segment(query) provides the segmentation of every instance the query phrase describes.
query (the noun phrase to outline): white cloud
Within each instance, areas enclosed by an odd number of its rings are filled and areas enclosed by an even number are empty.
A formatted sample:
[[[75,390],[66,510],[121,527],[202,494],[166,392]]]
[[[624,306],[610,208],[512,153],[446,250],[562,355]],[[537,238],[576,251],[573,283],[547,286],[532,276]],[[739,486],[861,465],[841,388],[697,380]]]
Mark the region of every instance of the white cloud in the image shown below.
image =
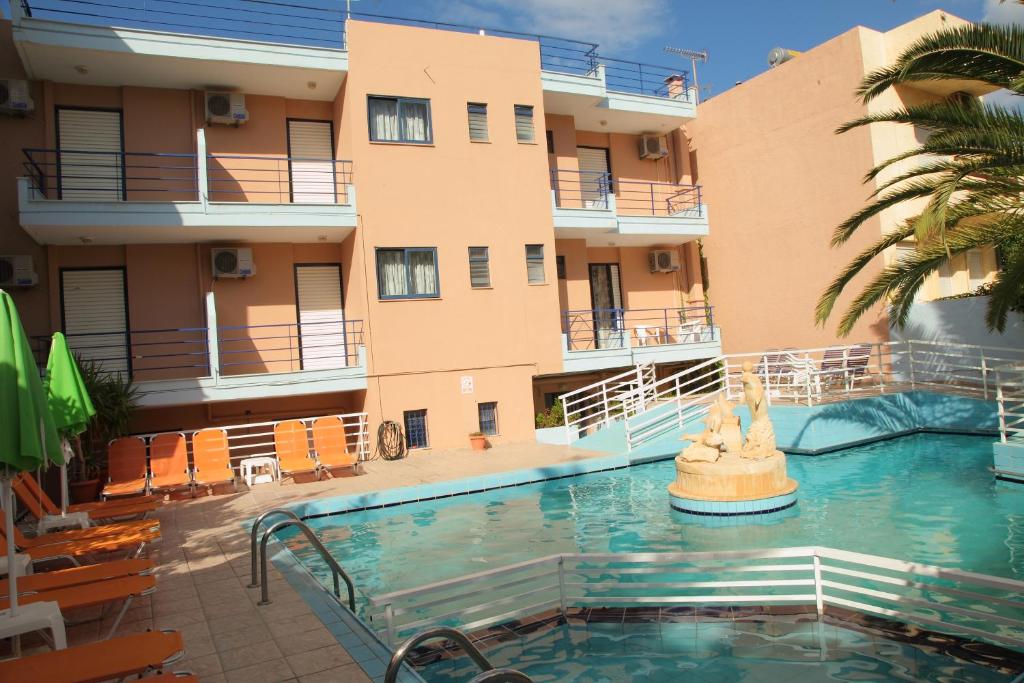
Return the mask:
[[[461,0],[456,2],[445,2],[440,5],[445,16],[452,21],[475,23],[484,18],[500,21],[497,28],[506,28],[547,35],[588,41],[598,43],[604,53],[628,50],[647,40],[662,36],[669,11],[666,0],[591,0],[584,2],[580,0]]]
[[[1006,0],[1002,2],[998,0],[985,0],[985,7],[983,15],[983,21],[991,23],[1024,23],[1024,5],[1017,0]]]

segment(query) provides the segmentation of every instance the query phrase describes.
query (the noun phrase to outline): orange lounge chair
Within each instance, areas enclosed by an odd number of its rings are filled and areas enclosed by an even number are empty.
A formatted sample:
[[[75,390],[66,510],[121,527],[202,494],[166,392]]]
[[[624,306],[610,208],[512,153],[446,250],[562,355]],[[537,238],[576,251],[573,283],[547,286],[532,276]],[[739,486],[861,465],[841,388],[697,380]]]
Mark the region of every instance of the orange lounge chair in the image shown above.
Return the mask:
[[[0,662],[0,681],[45,681],[49,683],[92,683],[144,674],[158,670],[181,658],[184,653],[183,638],[175,631],[149,631],[55,651],[42,653]]]
[[[141,437],[123,437],[111,441],[108,447],[108,482],[101,493],[104,498],[112,496],[130,496],[148,493],[148,482],[146,460],[146,443]]]
[[[114,619],[109,631],[103,639],[109,639],[114,635],[128,609],[136,597],[148,595],[156,591],[156,577],[149,575],[134,575],[108,579],[86,584],[30,593],[23,593],[18,596],[19,603],[24,604],[53,601],[57,603],[67,622],[66,612],[76,610],[121,603],[121,607]],[[6,595],[0,598],[0,611],[9,608],[9,601]]]
[[[111,579],[148,573],[155,565],[154,561],[149,559],[118,560],[65,569],[18,576],[17,587],[19,591],[30,592],[49,591]],[[6,596],[8,589],[8,580],[3,578],[0,582],[0,593]]]
[[[192,480],[189,468],[186,436],[182,433],[162,433],[153,437],[150,441],[150,472],[149,487],[151,491],[170,492],[192,487]]]
[[[43,537],[51,537],[59,540],[69,540],[73,538],[90,537],[112,533],[119,533],[126,529],[132,529],[136,527],[146,527],[159,526],[159,521],[155,520],[118,521],[110,524],[63,532],[56,532],[52,534],[44,534]],[[32,516],[41,521],[47,513],[40,500],[32,495],[26,486],[24,478],[14,480],[12,487],[20,504],[24,506]],[[29,539],[34,543],[35,539]]]
[[[347,467],[355,468],[358,463],[358,455],[348,452],[345,428],[343,420],[335,415],[316,418],[312,423],[312,431],[314,450],[317,461],[322,468],[329,474],[332,469]]]
[[[109,539],[121,536],[127,536],[151,530],[159,532],[159,521],[154,519],[145,519],[113,523],[108,525],[46,533],[33,537],[25,536],[19,527],[15,527],[15,541],[20,547],[30,548],[59,543],[101,539]]]
[[[120,520],[133,517],[143,517],[149,512],[156,510],[160,503],[157,497],[144,497],[123,498],[69,506],[68,513],[84,512],[88,515],[91,521],[112,520]],[[21,485],[31,498],[37,500],[41,506],[44,513],[48,515],[61,515],[59,507],[38,484],[34,478],[28,473],[22,473],[16,478],[14,486]]]
[[[22,540],[27,540],[15,526],[15,548],[29,556],[33,563],[66,560],[77,566],[85,559],[87,564],[98,555],[128,551],[131,559],[139,556],[147,544],[160,538],[160,534],[157,530],[141,531],[131,534],[119,534],[102,537],[41,545],[29,547],[20,544]],[[7,552],[7,540],[2,528],[0,528],[0,555]]]
[[[193,458],[193,481],[196,486],[204,486],[211,491],[215,485],[230,483],[235,487],[235,475],[230,463],[230,453],[227,433],[224,429],[213,428],[196,431],[192,436]]]
[[[284,420],[274,425],[274,438],[276,455],[282,475],[289,474],[294,478],[295,474],[311,473],[318,475],[319,467],[314,459],[310,457],[308,436],[306,425],[300,420]]]

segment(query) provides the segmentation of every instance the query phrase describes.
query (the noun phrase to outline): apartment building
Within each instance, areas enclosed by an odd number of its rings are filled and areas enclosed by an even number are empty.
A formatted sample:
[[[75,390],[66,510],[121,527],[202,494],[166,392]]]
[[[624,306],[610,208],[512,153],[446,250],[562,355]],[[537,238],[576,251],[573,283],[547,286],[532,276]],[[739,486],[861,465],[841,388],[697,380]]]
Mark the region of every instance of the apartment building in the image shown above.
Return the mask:
[[[834,131],[840,124],[873,113],[941,99],[961,91],[977,97],[988,92],[983,84],[920,81],[913,86],[898,86],[865,106],[854,94],[865,75],[892,62],[920,36],[966,21],[936,10],[888,31],[854,28],[702,103],[699,117],[685,126],[698,168],[696,177],[715,212],[715,230],[704,242],[705,254],[712,266],[708,293],[714,300],[726,352],[740,352],[783,346],[809,347],[835,345],[838,317],[861,286],[914,245],[906,241],[873,262],[840,300],[835,318],[824,328],[814,326],[814,307],[822,291],[855,255],[921,209],[923,204],[894,206],[866,225],[840,250],[828,246],[835,227],[865,205],[874,186],[861,182],[870,168],[916,146],[924,132],[896,124],[873,124],[838,136]],[[993,250],[978,250],[953,259],[949,267],[929,277],[920,293],[922,301],[969,292],[995,276],[996,260]],[[849,338],[856,341],[889,340],[889,327],[883,306],[860,320]],[[909,168],[909,161],[878,178],[879,183]]]
[[[277,23],[265,11],[232,17],[155,2],[130,13],[44,9],[13,1],[11,22],[0,25],[0,75],[12,93],[0,123],[0,198],[8,224],[0,235],[1,279],[13,294],[43,358],[47,334],[62,329],[78,355],[131,378],[139,391],[138,432],[184,430],[334,413],[366,413],[371,433],[386,419],[402,424],[411,448],[464,447],[470,432],[481,430],[496,444],[534,439],[534,414],[557,394],[643,362],[666,368],[719,354],[722,340],[702,283],[698,239],[708,236],[708,209],[694,176],[681,127],[697,113],[683,72],[607,58],[591,43],[378,17],[352,18],[303,10]]]

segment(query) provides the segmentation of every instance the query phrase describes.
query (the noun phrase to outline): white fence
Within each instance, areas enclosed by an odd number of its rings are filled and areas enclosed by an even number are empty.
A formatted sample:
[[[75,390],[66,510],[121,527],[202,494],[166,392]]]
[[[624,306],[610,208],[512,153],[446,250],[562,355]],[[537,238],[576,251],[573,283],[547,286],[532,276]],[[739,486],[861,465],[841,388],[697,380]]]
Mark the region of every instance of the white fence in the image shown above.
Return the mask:
[[[1024,443],[1024,365],[1015,365],[998,369],[996,373],[997,383],[997,400],[1001,442],[1005,443],[1009,442]]]
[[[558,554],[410,589],[370,597],[368,615],[371,626],[391,646],[428,625],[448,625],[471,631],[553,609],[563,612],[572,607],[592,607],[744,605],[805,605],[820,615],[833,606],[1017,648],[1024,646],[1024,602],[1020,602],[1024,582],[823,547],[799,547],[745,551],[609,554]]]
[[[731,401],[742,397],[740,377],[747,362],[763,383],[769,404],[775,402],[811,405],[898,390],[916,389],[959,394],[986,400],[997,399],[996,371],[1024,363],[1024,350],[1018,349],[915,341],[860,344],[807,349],[789,349],[719,355],[668,377],[648,383],[654,369],[631,371],[564,395],[566,428],[571,441],[620,420],[624,422],[627,448],[632,450],[704,414],[717,393],[723,391]],[[633,398],[616,402],[610,398],[621,396]]]

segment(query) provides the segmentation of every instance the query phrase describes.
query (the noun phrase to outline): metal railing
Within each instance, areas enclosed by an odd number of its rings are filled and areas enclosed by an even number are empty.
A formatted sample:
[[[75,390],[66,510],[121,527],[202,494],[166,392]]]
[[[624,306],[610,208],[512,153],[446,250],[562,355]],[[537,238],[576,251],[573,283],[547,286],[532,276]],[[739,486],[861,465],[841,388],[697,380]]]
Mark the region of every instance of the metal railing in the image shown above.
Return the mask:
[[[997,368],[995,372],[996,390],[996,397],[998,409],[1000,436],[1001,443],[1024,443],[1024,364],[1014,364]]]
[[[597,59],[605,68],[607,90],[615,92],[688,100],[690,96],[688,84],[688,74],[675,67],[653,65],[607,57],[600,55]]]
[[[333,583],[333,596],[341,602],[340,582],[345,581],[347,592],[347,605],[350,611],[356,612],[355,589],[353,581],[327,549],[310,527],[302,521],[297,519],[286,519],[276,523],[266,530],[260,542],[259,551],[261,598],[258,605],[266,605],[271,603],[269,592],[267,544],[277,531],[293,527],[301,532],[331,570]],[[254,523],[254,532],[257,527]]]
[[[338,369],[357,366],[359,362],[359,350],[363,343],[363,322],[359,320],[339,319],[301,323],[274,323],[270,324],[218,327],[218,343],[221,375],[293,372],[308,370]]]
[[[573,352],[606,349],[615,349],[713,342],[715,335],[712,306],[695,307],[677,308],[626,309],[621,308],[569,310],[563,312],[563,331],[566,335],[568,351]]]
[[[396,648],[385,672],[384,683],[396,683],[401,667],[414,648],[427,641],[442,638],[451,641],[460,647],[483,672],[479,675],[473,678],[470,683],[481,683],[485,681],[515,683],[529,683],[533,680],[518,671],[507,669],[496,669],[465,634],[457,629],[446,627],[433,627],[420,632],[412,636]]]
[[[656,216],[674,216],[684,213],[697,217],[703,216],[702,193],[701,186],[669,183],[627,180],[616,179],[613,184],[616,198],[617,212],[621,215]]]
[[[563,405],[565,423],[568,430],[573,432],[572,438],[577,438],[643,411],[649,401],[654,398],[649,389],[655,382],[654,363],[646,363],[624,372],[564,394],[559,399]]]
[[[123,332],[65,333],[69,349],[81,360],[94,363],[102,372],[117,373],[137,381],[206,377],[210,374],[208,339],[206,327],[133,330]],[[42,368],[47,364],[51,336],[33,336],[32,341],[37,364]]]
[[[195,154],[137,152],[105,152],[58,149],[25,148],[23,165],[30,181],[30,188],[43,198],[85,201],[198,201],[199,182]]]
[[[661,553],[584,553],[558,554],[369,598],[369,624],[390,645],[427,626],[448,626],[473,631],[550,610],[566,613],[569,608],[734,605],[803,605],[823,616],[833,606],[1019,649],[1024,643],[1024,622],[1022,618],[1024,582],[987,575],[823,547],[798,547],[741,551]]]
[[[611,193],[611,178],[609,172],[569,170],[553,168],[549,171],[551,187],[554,194],[555,206],[568,209],[599,209],[606,210],[612,208],[608,197]]]
[[[294,204],[349,204],[349,188],[352,184],[352,161],[344,160],[278,156],[233,155],[213,153],[206,156],[208,196],[210,202],[228,202]]]

